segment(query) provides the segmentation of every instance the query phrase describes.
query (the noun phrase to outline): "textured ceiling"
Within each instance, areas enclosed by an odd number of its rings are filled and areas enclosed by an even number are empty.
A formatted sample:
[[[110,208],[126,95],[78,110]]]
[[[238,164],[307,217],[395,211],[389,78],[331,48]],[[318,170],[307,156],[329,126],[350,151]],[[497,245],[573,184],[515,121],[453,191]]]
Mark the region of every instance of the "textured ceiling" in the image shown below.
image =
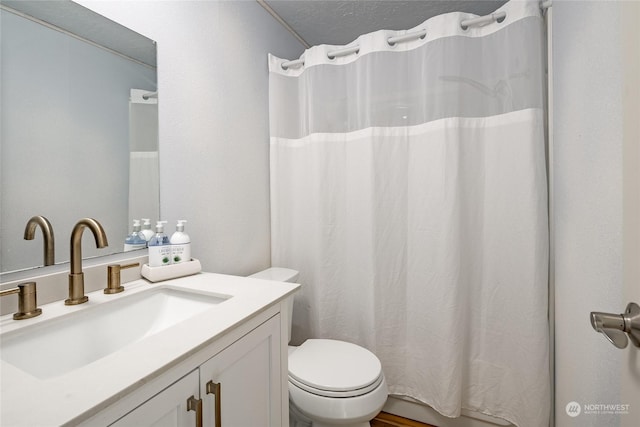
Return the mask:
[[[432,16],[450,12],[459,11],[483,15],[491,13],[504,4],[507,0],[346,0],[266,0],[267,4],[279,15],[310,45],[328,44],[337,45],[347,44],[363,34],[383,29],[394,30],[411,29]]]
[[[35,0],[0,0],[0,4],[4,6],[52,25],[58,28],[129,57],[154,67],[156,66],[156,49],[155,42],[70,0],[49,1]]]

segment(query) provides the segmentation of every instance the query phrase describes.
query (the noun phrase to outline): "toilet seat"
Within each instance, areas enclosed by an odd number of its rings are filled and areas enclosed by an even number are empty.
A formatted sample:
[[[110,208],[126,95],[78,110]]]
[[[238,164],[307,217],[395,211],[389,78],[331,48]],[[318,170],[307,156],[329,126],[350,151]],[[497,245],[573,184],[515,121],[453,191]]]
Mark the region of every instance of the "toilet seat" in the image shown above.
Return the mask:
[[[368,350],[351,343],[340,341],[324,339],[311,339],[306,341],[289,356],[289,380],[291,384],[305,391],[319,396],[344,398],[364,395],[376,389],[383,381],[382,369],[379,359]]]
[[[366,387],[354,390],[340,391],[333,391],[314,388],[296,380],[289,375],[289,383],[309,393],[324,397],[333,397],[340,398],[357,397],[369,393],[377,388],[383,382],[383,377],[381,376],[373,383]]]

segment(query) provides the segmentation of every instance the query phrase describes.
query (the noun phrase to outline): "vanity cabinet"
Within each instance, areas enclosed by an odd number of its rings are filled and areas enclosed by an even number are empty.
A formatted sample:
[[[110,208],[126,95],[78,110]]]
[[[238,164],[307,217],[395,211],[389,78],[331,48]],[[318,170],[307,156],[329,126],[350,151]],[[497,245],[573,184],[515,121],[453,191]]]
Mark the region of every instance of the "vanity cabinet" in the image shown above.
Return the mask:
[[[18,427],[52,425],[86,427],[123,426],[216,426],[217,417],[225,427],[280,427],[289,425],[287,366],[288,311],[290,298],[300,286],[296,284],[209,273],[202,273],[158,283],[139,280],[127,283],[125,292],[108,296],[100,290],[89,294],[90,303],[69,307],[59,302],[42,305],[43,315],[26,321],[14,321],[11,315],[3,317],[0,327],[0,369],[2,373],[0,384],[0,425]],[[20,336],[12,342],[20,344],[19,360],[8,358],[10,338]],[[68,338],[50,340],[52,330],[68,332]],[[67,359],[51,357],[53,347],[58,345]],[[200,407],[200,417],[193,411]]]
[[[203,399],[204,426],[244,427],[249,426],[282,427],[280,369],[280,322],[273,318],[268,321],[200,366],[200,394]],[[220,407],[220,411],[216,414],[216,407]],[[217,417],[222,422],[215,423]]]
[[[115,427],[170,426],[240,427],[255,426],[282,426],[284,420],[282,412],[280,314],[277,314],[201,364],[188,374],[153,396],[111,425]],[[202,424],[199,423],[198,417],[202,417]]]
[[[111,425],[113,427],[127,427],[160,426],[166,427],[175,426],[196,426],[196,412],[188,410],[189,404],[189,398],[197,398],[199,391],[199,379],[198,370],[195,370],[153,397]]]

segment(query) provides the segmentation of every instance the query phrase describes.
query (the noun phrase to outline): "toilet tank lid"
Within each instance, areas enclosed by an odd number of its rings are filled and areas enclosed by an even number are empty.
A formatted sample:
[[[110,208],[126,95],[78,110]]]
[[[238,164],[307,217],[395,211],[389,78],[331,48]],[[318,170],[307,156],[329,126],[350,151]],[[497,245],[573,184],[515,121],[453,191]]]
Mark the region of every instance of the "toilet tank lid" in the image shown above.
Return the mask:
[[[272,267],[273,268],[265,269],[248,277],[252,278],[284,282],[295,282],[298,278],[299,272],[295,270],[286,268]]]

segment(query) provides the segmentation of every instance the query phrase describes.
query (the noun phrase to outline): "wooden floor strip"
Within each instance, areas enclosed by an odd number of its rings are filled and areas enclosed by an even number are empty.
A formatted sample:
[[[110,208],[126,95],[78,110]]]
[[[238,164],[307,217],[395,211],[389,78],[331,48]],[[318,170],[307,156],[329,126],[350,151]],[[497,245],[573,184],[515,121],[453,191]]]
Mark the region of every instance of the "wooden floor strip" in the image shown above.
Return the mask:
[[[380,412],[370,423],[371,427],[437,427],[435,426],[419,422],[398,416],[383,412]]]

